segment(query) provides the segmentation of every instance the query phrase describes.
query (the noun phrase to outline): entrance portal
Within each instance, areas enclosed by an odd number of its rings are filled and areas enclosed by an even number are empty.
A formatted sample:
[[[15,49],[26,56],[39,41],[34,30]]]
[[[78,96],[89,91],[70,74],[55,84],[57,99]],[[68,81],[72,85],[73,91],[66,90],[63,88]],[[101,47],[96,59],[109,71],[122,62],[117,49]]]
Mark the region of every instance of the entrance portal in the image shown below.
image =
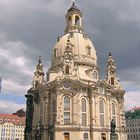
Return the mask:
[[[68,132],[65,132],[64,135],[64,140],[70,140],[70,136]]]

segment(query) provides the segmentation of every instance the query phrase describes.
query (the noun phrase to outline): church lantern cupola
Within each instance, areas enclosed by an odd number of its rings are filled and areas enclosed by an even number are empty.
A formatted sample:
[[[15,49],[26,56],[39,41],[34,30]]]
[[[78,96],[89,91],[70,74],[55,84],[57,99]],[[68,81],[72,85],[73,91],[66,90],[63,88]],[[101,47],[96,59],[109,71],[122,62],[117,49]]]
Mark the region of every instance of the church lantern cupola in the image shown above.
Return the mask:
[[[65,33],[72,32],[77,32],[82,33],[83,32],[82,21],[82,14],[75,4],[75,3],[74,1],[71,7],[67,12],[66,17],[66,26]]]

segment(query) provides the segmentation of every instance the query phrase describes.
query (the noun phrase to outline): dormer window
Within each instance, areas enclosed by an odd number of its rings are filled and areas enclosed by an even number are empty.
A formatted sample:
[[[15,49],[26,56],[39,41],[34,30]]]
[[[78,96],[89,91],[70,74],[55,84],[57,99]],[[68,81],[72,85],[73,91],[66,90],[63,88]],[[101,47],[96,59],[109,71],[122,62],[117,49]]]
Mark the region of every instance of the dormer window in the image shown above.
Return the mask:
[[[89,46],[86,47],[87,55],[91,55],[91,47]]]
[[[93,71],[93,79],[97,79],[98,78],[98,74],[97,71]]]

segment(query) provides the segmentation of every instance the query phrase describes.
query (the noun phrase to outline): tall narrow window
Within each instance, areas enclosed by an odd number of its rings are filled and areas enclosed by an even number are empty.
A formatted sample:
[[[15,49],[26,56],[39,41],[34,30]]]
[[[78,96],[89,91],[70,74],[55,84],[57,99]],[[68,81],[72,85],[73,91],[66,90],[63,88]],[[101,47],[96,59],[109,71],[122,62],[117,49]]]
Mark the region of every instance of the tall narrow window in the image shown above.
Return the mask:
[[[70,99],[67,95],[65,98],[64,96],[64,124],[66,125],[70,124]]]
[[[66,125],[70,124],[70,112],[64,112],[64,124]]]
[[[75,25],[81,26],[80,25],[80,20],[78,16],[75,16]]]
[[[115,123],[116,121],[116,112],[115,103],[112,103],[112,118]]]
[[[70,66],[66,65],[65,70],[66,74],[69,74],[69,67]]]
[[[87,55],[91,55],[91,47],[89,46],[86,47],[87,53]]]
[[[84,133],[83,136],[83,140],[88,140],[88,133]]]
[[[86,112],[86,101],[83,97],[82,102],[82,112]]]
[[[56,121],[56,100],[54,99],[52,99],[52,125],[54,125]]]
[[[82,125],[86,125],[87,123],[87,114],[86,103],[86,99],[83,98],[81,101],[82,113]]]
[[[69,97],[65,97],[64,100],[64,110],[70,110],[70,98]]]
[[[114,77],[111,77],[111,85],[114,85]]]
[[[72,19],[70,15],[68,19],[68,24],[71,25],[72,23]]]
[[[101,99],[99,102],[99,109],[100,121],[100,125],[103,126],[104,126],[104,103]]]
[[[58,53],[57,55],[58,51],[57,49],[54,49],[54,58],[57,57]]]

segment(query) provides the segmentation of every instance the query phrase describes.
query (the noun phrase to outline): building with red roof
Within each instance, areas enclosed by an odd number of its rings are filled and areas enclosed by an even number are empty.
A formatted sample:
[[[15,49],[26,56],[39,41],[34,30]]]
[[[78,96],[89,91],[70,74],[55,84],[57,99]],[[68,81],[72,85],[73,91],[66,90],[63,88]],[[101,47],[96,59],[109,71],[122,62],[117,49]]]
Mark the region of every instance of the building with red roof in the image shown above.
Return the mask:
[[[25,117],[19,117],[18,115],[8,114],[0,114],[0,140],[24,140],[24,135],[25,121]]]

